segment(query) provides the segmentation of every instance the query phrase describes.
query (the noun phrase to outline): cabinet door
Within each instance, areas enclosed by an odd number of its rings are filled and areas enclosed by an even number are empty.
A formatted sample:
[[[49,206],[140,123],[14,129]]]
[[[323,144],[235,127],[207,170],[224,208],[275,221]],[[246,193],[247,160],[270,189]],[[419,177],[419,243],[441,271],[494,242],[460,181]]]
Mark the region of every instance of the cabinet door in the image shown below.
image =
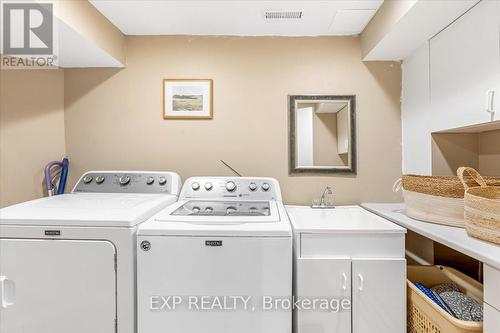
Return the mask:
[[[484,303],[484,333],[498,333],[498,329],[500,326],[500,311],[498,310],[486,303]]]
[[[394,333],[406,332],[406,261],[403,259],[352,259],[352,309],[353,333],[371,333],[375,332]]]
[[[488,303],[495,308],[500,309],[500,270],[492,267],[484,263],[483,267],[483,271],[484,281],[483,285],[484,291],[484,302]]]
[[[323,333],[327,332],[346,333],[351,332],[351,314],[350,309],[351,287],[351,262],[349,258],[330,259],[331,258],[318,259],[297,259],[296,264],[296,277],[295,296],[302,299],[334,299],[340,302],[346,299],[350,306],[340,307],[338,311],[324,311],[320,309],[298,309],[294,312],[295,330],[296,333]]]
[[[472,125],[500,119],[500,52],[499,47],[500,30],[499,0],[489,1],[483,0],[440,33],[430,40],[430,84],[432,113],[431,118],[431,125],[432,131],[437,131]],[[488,95],[490,90],[494,91],[493,107],[497,111],[493,114],[486,111]]]
[[[0,285],[2,297],[0,311],[0,333],[113,333],[115,329],[116,308],[115,265],[115,247],[107,241],[49,240],[17,239],[0,239]]]
[[[426,43],[417,50],[412,53],[409,57],[405,58],[402,64],[402,95],[401,110],[402,142],[403,174],[409,174],[432,175],[432,140],[430,124],[431,114],[429,96],[429,43]]]

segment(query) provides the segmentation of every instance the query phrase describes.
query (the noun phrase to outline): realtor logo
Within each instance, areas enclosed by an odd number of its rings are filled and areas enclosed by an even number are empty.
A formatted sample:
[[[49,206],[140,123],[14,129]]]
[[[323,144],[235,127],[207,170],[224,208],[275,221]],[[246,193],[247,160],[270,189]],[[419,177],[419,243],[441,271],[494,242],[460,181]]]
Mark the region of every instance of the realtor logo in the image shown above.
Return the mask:
[[[3,3],[3,40],[4,44],[3,53],[7,55],[49,55],[53,53],[53,5],[50,3]]]
[[[27,2],[2,2],[2,26],[2,68],[25,68],[34,67],[38,68],[43,67],[54,68],[55,54],[55,45],[54,38],[55,34],[53,8],[53,3]]]

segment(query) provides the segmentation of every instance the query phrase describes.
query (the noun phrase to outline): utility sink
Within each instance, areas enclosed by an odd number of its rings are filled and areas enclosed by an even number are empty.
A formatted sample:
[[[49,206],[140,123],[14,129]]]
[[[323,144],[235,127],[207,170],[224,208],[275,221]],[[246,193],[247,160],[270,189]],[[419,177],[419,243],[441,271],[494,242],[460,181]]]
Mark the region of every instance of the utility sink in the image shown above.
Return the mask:
[[[285,206],[294,229],[303,232],[310,232],[319,233],[323,232],[330,233],[335,232],[360,233],[403,233],[407,230],[358,206],[338,206],[333,209],[318,209],[305,206]]]
[[[330,209],[320,209],[301,206],[286,206],[294,231],[294,295],[298,298],[308,298],[312,295],[330,295],[337,299],[350,300],[350,307],[336,313],[296,310],[295,315],[295,326],[298,333],[310,332],[312,327],[314,332],[371,332],[400,333],[406,330],[406,268],[404,235],[405,229],[358,206],[341,206]]]

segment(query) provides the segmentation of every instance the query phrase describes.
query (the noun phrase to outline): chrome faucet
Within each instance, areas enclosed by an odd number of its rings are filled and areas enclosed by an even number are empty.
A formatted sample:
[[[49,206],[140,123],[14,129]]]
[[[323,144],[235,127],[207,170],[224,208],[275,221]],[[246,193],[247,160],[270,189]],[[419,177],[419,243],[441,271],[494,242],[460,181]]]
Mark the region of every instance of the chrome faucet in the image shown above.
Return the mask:
[[[326,198],[333,193],[331,187],[327,185],[323,192],[321,197],[319,203],[313,201],[311,208],[331,209],[336,208],[330,200]]]

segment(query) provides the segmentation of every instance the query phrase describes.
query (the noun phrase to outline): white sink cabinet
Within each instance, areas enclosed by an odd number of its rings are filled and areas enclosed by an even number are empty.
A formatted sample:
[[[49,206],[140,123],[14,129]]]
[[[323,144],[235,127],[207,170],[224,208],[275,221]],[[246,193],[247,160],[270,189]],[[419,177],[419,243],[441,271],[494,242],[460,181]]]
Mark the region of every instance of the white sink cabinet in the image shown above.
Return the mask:
[[[327,311],[316,308],[312,309],[295,309],[294,314],[294,333],[322,333],[326,332],[347,333],[371,333],[375,332],[394,333],[406,332],[406,262],[404,257],[405,247],[404,238],[406,230],[401,227],[365,210],[358,206],[341,206],[334,209],[313,209],[302,206],[288,206],[287,211],[294,229],[294,297],[301,299],[334,299],[340,302],[347,300],[350,306],[341,307],[337,313],[331,306]]]

